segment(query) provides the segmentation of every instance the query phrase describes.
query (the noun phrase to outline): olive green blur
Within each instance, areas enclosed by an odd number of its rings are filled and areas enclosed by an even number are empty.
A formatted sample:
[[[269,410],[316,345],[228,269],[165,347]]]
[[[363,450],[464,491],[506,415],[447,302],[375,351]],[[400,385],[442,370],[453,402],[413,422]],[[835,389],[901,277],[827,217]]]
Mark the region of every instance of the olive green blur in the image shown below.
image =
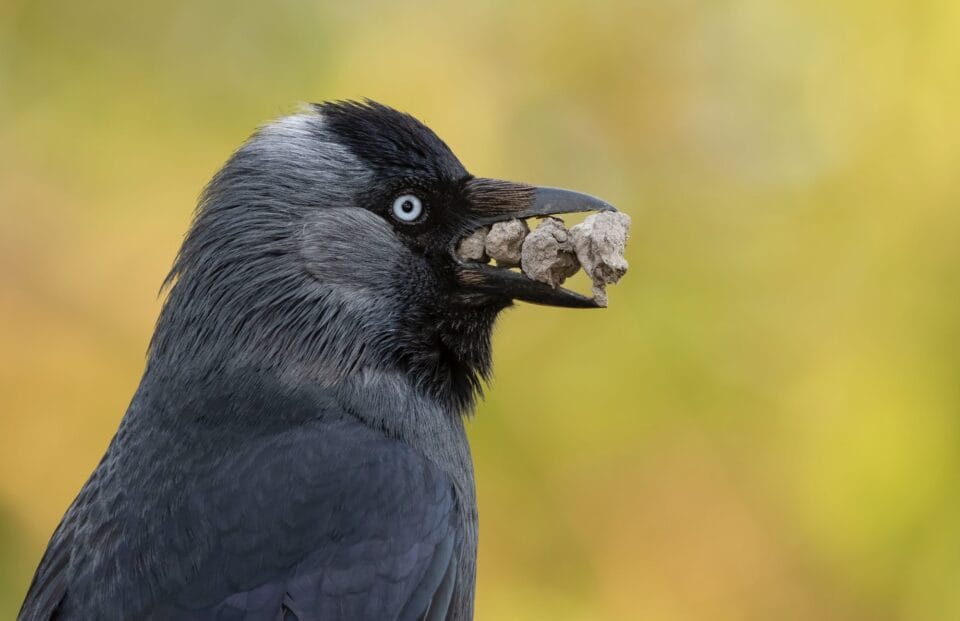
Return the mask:
[[[939,620],[960,618],[960,2],[953,0],[534,2],[270,2],[7,0],[0,10],[0,616],[12,619],[52,529],[104,451],[137,384],[160,301],[158,294],[204,183],[259,123],[296,110],[299,102],[369,97],[415,114],[436,130],[475,174],[571,188],[602,196],[633,216],[629,273],[610,293],[609,310],[576,311],[519,305],[503,315],[495,335],[495,378],[470,427],[477,469],[481,525],[477,611],[479,620]]]

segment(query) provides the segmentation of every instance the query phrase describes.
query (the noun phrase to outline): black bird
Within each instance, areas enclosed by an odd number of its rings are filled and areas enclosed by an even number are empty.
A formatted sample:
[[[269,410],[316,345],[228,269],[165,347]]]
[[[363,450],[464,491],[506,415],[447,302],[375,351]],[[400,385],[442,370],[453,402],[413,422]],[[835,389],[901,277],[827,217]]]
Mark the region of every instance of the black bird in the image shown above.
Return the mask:
[[[590,298],[530,280],[516,271],[458,260],[453,249],[461,236],[496,221],[576,211],[613,210],[606,202],[578,193],[470,176],[445,143],[413,117],[370,101],[324,103],[261,127],[209,182],[166,284],[169,291],[150,344],[144,376],[106,454],[56,528],[20,610],[20,620],[205,619],[283,620],[342,619],[468,619],[472,618],[477,544],[477,514],[472,463],[463,423],[491,369],[491,329],[498,314],[515,300],[566,307],[594,307]]]

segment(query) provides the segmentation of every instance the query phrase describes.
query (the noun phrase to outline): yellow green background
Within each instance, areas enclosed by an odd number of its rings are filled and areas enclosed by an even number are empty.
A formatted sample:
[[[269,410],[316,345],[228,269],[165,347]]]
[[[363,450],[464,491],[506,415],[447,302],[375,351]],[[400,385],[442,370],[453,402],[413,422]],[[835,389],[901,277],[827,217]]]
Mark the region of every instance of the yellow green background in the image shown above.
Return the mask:
[[[473,173],[578,189],[603,196],[633,216],[629,275],[611,293],[609,310],[583,312],[520,306],[504,314],[495,336],[495,380],[470,427],[478,475],[481,529],[477,607],[478,619],[623,620],[960,620],[960,3],[955,0],[536,2],[261,2],[6,0],[0,6],[0,618],[12,618],[52,528],[102,454],[139,380],[164,278],[204,182],[259,123],[296,109],[297,102],[369,97],[413,113],[441,134]]]

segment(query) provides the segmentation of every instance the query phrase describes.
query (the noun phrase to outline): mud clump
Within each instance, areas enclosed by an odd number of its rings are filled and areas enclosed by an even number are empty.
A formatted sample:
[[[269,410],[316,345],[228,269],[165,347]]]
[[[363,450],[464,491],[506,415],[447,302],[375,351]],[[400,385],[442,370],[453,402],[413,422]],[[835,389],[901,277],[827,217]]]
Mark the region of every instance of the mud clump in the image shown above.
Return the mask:
[[[457,249],[457,257],[463,261],[485,263],[492,259],[502,268],[519,267],[529,279],[545,283],[555,288],[559,286],[582,267],[591,280],[594,299],[598,306],[607,306],[606,286],[619,281],[628,269],[624,253],[631,223],[630,216],[621,212],[601,212],[589,216],[581,223],[568,230],[559,218],[547,217],[531,232],[526,222],[516,219],[481,228],[460,240]]]
[[[485,250],[485,242],[489,231],[489,227],[482,227],[469,235],[461,239],[457,248],[457,256],[462,260],[468,261],[487,262],[487,257]]]
[[[556,218],[548,217],[541,221],[538,227],[523,239],[521,258],[521,270],[531,279],[546,283],[555,288],[579,270],[580,265],[575,254],[569,231],[565,228],[563,222]]]
[[[624,256],[631,220],[629,216],[621,212],[603,212],[589,216],[582,223],[571,228],[570,233],[577,258],[585,271],[593,282],[593,292],[595,301],[601,306],[607,306],[606,285],[618,282],[628,269],[628,264]]]
[[[513,267],[520,265],[521,261],[521,252],[523,241],[530,231],[525,221],[515,219],[510,221],[494,223],[486,237],[485,246],[486,254],[500,266]]]

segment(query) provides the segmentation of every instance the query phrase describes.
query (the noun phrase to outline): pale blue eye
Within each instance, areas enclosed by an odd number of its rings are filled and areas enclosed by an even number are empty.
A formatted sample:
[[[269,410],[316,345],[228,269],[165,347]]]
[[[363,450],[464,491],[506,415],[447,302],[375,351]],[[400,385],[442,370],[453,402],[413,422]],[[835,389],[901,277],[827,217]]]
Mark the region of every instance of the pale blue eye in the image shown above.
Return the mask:
[[[398,197],[393,204],[393,215],[398,219],[405,222],[412,222],[418,219],[422,215],[423,209],[422,204],[419,198],[411,194],[407,194]]]

